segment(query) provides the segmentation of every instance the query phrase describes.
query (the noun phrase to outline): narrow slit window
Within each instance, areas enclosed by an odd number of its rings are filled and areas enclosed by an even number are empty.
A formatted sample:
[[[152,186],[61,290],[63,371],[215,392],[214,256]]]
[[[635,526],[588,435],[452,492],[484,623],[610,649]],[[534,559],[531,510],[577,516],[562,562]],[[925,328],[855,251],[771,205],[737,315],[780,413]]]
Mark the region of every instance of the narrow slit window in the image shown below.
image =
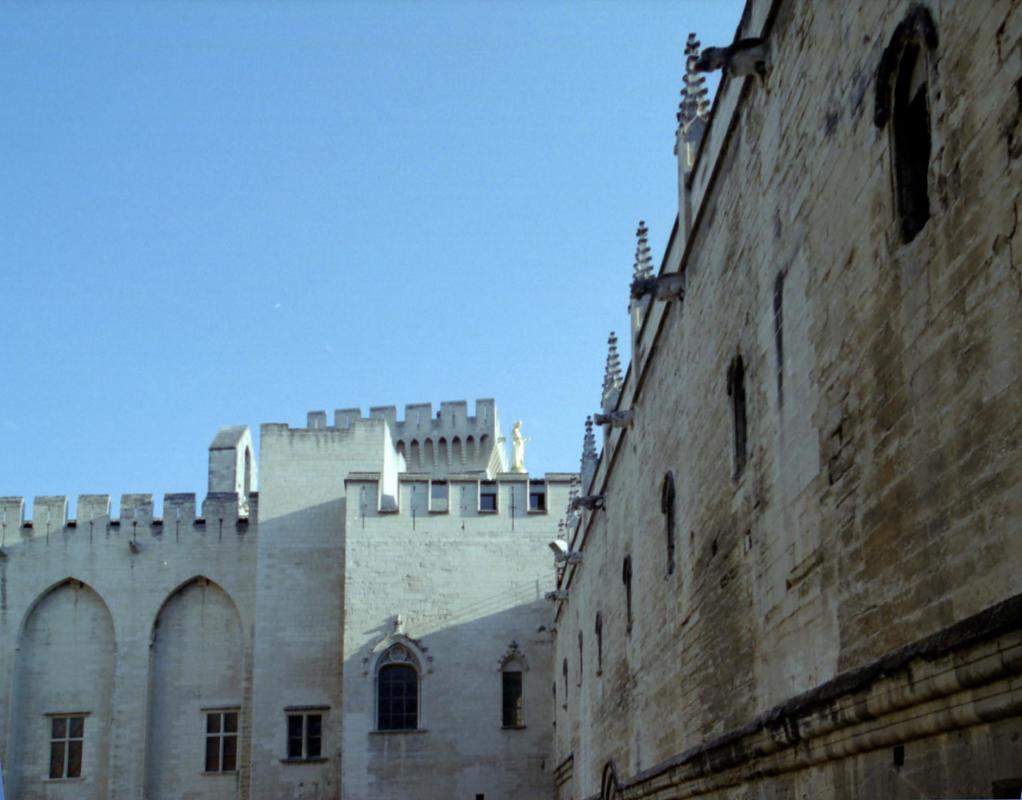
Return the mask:
[[[50,739],[50,756],[49,779],[78,778],[82,776],[82,769],[84,738],[84,715],[63,715],[50,717],[51,734]]]
[[[597,669],[596,673],[598,676],[602,674],[602,641],[603,625],[602,614],[598,612],[595,618],[595,623],[594,630],[597,646]]]
[[[630,634],[632,627],[632,565],[630,556],[626,556],[623,562],[622,573],[622,579],[625,589],[626,611],[626,629]]]
[[[233,710],[206,712],[206,733],[205,772],[234,772],[237,768],[237,752],[238,710]]]
[[[578,641],[579,668],[578,679],[578,686],[581,687],[583,679],[584,651],[583,644],[583,632],[579,630],[577,639]]]
[[[732,362],[728,370],[727,390],[730,400],[732,416],[733,468],[733,476],[736,480],[742,475],[747,461],[747,419],[745,377],[745,369],[742,357],[738,354]]]
[[[676,493],[673,473],[669,470],[664,476],[661,492],[661,510],[664,515],[666,540],[667,574],[673,574],[675,567],[675,497]]]

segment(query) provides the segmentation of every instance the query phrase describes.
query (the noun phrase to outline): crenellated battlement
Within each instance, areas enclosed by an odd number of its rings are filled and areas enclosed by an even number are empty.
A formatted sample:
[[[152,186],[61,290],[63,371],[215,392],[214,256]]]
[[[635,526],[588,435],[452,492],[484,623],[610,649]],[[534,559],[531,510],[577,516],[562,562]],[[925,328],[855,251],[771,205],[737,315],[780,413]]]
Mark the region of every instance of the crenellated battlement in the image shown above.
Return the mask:
[[[42,536],[68,529],[99,528],[106,530],[116,528],[137,533],[150,532],[157,537],[167,525],[179,531],[194,527],[202,528],[214,523],[220,528],[248,529],[249,521],[257,519],[258,493],[249,493],[247,510],[236,492],[209,492],[202,503],[202,516],[196,516],[196,493],[164,493],[163,518],[154,517],[153,495],[148,493],[127,493],[120,496],[119,516],[111,516],[111,496],[104,494],[84,494],[78,496],[76,518],[69,518],[67,495],[37,496],[33,501],[31,518],[25,519],[25,499],[20,496],[0,497],[0,524],[5,545],[14,544],[17,540],[14,535],[20,532],[21,538]]]
[[[396,451],[406,460],[408,469],[445,472],[462,470],[496,472],[506,467],[500,446],[500,425],[495,401],[491,398],[476,399],[474,416],[469,414],[469,403],[463,400],[442,402],[435,414],[432,403],[405,404],[403,418],[398,419],[398,406],[372,406],[364,417],[360,408],[335,409],[333,424],[329,425],[327,412],[322,410],[310,411],[307,416],[307,430],[348,430],[366,421],[383,420],[388,424]]]
[[[330,428],[347,429],[357,421],[371,419],[384,419],[390,426],[395,439],[431,434],[471,432],[492,432],[498,425],[496,405],[492,398],[476,399],[474,415],[470,415],[468,401],[442,401],[439,409],[434,416],[432,403],[414,403],[405,405],[403,418],[398,419],[398,406],[371,406],[368,415],[363,415],[361,409],[356,407],[335,410],[333,424],[329,425],[327,412],[322,410],[309,411],[307,417],[307,427],[314,430]]]

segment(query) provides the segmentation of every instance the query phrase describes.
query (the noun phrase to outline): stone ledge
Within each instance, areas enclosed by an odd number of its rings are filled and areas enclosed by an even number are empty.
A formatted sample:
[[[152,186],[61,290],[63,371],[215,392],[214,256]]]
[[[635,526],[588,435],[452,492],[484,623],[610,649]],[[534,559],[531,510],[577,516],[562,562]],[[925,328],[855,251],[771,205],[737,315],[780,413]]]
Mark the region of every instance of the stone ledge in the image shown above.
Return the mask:
[[[1017,595],[943,630],[895,650],[872,663],[840,675],[765,712],[746,725],[686,750],[622,782],[623,798],[687,797],[741,784],[766,774],[780,774],[895,744],[1022,713],[1022,691],[1016,683],[1022,668],[1022,595]]]

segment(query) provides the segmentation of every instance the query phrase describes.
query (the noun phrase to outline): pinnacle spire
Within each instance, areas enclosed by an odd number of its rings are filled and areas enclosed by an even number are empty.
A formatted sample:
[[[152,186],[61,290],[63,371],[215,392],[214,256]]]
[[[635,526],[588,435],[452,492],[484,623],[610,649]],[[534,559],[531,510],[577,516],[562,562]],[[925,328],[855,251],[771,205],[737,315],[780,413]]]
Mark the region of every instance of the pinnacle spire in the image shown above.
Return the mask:
[[[648,229],[644,221],[640,220],[636,232],[637,242],[633,275],[634,279],[647,279],[653,277],[653,266],[650,248],[648,242]]]
[[[608,413],[615,408],[621,393],[622,383],[622,373],[620,356],[617,347],[617,338],[616,333],[612,331],[608,338],[608,350],[601,402],[604,413]]]
[[[597,462],[596,440],[593,431],[593,421],[590,415],[585,422],[585,431],[580,468],[580,487],[573,484],[571,489],[572,493],[571,499],[578,496],[579,487],[582,493],[586,493],[595,474]]]
[[[700,42],[694,33],[689,33],[685,46],[686,66],[677,119],[681,130],[697,119],[706,120],[709,110],[708,91],[705,84],[705,76],[701,73],[695,71],[695,64],[698,58],[700,49]]]

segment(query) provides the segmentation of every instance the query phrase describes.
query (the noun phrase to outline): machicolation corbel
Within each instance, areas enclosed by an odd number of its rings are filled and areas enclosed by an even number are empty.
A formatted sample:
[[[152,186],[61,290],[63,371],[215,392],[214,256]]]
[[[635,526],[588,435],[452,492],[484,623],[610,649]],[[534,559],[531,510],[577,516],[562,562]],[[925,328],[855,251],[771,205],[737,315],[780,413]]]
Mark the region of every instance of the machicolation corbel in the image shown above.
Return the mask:
[[[605,413],[595,413],[592,420],[599,425],[608,425],[612,428],[630,428],[634,421],[634,410],[623,410],[619,411],[612,411]]]
[[[684,273],[674,272],[656,277],[644,278],[635,278],[632,282],[630,287],[631,297],[638,300],[651,294],[654,299],[665,301],[684,299]]]
[[[583,509],[592,511],[604,509],[604,494],[597,494],[578,497],[574,498],[569,505],[569,511],[574,511],[579,509]]]
[[[742,77],[755,74],[762,80],[766,78],[771,68],[771,55],[769,45],[765,39],[757,37],[737,39],[730,45],[725,47],[711,47],[704,49],[694,64],[694,71],[699,72],[712,72],[718,69],[731,76]]]

